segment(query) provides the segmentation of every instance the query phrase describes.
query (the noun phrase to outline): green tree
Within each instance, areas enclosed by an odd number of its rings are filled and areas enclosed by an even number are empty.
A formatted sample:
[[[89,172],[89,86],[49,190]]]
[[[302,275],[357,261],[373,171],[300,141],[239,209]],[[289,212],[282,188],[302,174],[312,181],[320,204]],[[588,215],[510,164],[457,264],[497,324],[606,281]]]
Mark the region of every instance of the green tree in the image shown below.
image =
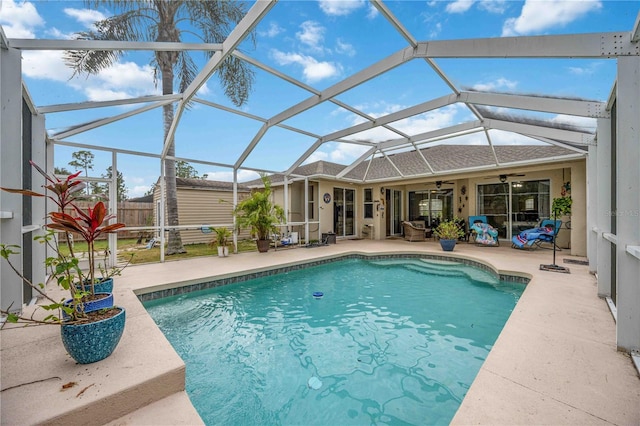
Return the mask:
[[[123,173],[119,170],[117,173],[117,201],[120,202],[125,201],[128,197],[128,190],[125,184],[124,179]],[[106,175],[101,176],[110,179],[112,178],[112,166],[108,166]]]
[[[73,174],[64,167],[56,167],[58,166],[54,167],[54,174],[57,175],[70,175]]]
[[[117,184],[117,201],[120,202],[124,201],[129,197],[127,196],[128,190],[125,185],[124,178],[122,172],[118,171]],[[108,194],[108,184],[104,183],[91,182],[91,194]],[[110,179],[112,178],[112,166],[109,166],[106,171],[106,174],[101,175],[103,178]]]
[[[84,170],[86,176],[88,177],[88,171],[93,169],[93,162],[95,155],[90,151],[86,151],[83,150],[72,153],[73,160],[68,163],[71,166],[75,168],[75,170]],[[87,194],[90,194],[90,185],[87,185]]]
[[[222,43],[234,25],[240,21],[246,13],[245,4],[234,0],[219,1],[157,0],[150,1],[100,0],[86,0],[86,4],[93,8],[104,7],[121,13],[94,23],[95,30],[77,33],[77,38],[96,40],[176,42],[181,42],[184,35],[198,37],[206,43]],[[184,91],[197,74],[197,67],[187,51],[155,51],[152,61],[156,74],[160,73],[163,96],[174,93],[174,75],[178,78],[179,91]],[[231,55],[220,66],[217,73],[226,94],[236,106],[241,106],[247,101],[254,79],[254,73],[245,62]],[[69,51],[65,53],[65,60],[74,70],[74,74],[88,73],[96,74],[112,65],[124,55],[123,51]],[[165,167],[168,226],[179,226],[178,213],[175,161],[165,160]],[[170,230],[168,238],[167,254],[185,253],[179,230]],[[166,140],[174,117],[174,106],[169,104],[163,107],[164,140]],[[175,142],[171,140],[167,152],[168,157],[175,156]],[[210,58],[214,52],[208,51],[206,55]]]
[[[176,177],[199,179],[198,171],[188,162],[180,160],[176,162]]]

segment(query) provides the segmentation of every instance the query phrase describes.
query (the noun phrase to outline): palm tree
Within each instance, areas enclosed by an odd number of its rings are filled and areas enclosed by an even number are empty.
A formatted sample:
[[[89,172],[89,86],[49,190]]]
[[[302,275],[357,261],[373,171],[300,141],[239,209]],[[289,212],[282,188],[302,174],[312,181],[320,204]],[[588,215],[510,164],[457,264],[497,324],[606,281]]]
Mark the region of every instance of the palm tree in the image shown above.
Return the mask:
[[[86,0],[87,6],[93,8],[104,7],[121,13],[94,23],[96,30],[76,33],[77,39],[94,40],[180,42],[184,33],[197,36],[207,43],[222,43],[234,25],[238,23],[246,13],[244,4],[233,0],[198,1],[188,0]],[[180,92],[184,91],[197,74],[197,66],[187,51],[156,51],[151,62],[154,68],[154,80],[160,72],[163,95],[173,94],[174,76],[178,77]],[[254,79],[254,72],[246,63],[231,55],[219,66],[218,75],[226,95],[238,107],[247,101]],[[124,55],[123,51],[92,51],[65,51],[65,62],[74,69],[74,74],[96,74],[112,65]],[[178,214],[175,161],[166,159],[165,164],[167,214],[168,226],[178,226]],[[169,231],[167,254],[185,253],[179,230]],[[166,140],[174,117],[174,106],[170,104],[163,107],[164,140]],[[175,145],[172,139],[166,156],[175,156]],[[209,51],[205,54],[211,57],[213,52]],[[194,34],[197,29],[201,34]]]

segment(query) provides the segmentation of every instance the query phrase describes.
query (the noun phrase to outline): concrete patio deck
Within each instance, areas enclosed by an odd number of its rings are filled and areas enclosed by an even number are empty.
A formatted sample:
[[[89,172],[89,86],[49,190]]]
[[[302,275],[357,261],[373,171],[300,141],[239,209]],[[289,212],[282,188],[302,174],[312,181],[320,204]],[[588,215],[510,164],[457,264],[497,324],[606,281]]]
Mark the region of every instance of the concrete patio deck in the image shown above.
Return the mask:
[[[313,248],[290,248],[264,254],[246,253],[223,258],[210,257],[128,267],[116,281],[116,304],[127,308],[127,324],[123,338],[113,354],[97,364],[77,365],[64,352],[55,326],[16,330],[5,330],[0,333],[1,379],[1,424],[6,425],[47,424],[176,425],[203,424],[184,391],[184,365],[134,295],[182,284],[196,283],[211,277],[218,277],[354,252],[365,253],[392,253],[401,252],[443,254],[436,242],[376,241],[340,241],[335,245]],[[533,277],[451,423],[458,424],[598,424],[640,425],[640,380],[629,356],[616,350],[615,324],[605,301],[597,297],[595,279],[585,266],[562,263],[568,252],[559,252],[557,263],[571,268],[571,275],[540,271],[538,265],[551,263],[552,252],[545,250],[525,252],[505,247],[481,247],[460,243],[452,254],[488,263],[499,270],[529,274]],[[62,385],[76,382],[70,389],[62,390]]]

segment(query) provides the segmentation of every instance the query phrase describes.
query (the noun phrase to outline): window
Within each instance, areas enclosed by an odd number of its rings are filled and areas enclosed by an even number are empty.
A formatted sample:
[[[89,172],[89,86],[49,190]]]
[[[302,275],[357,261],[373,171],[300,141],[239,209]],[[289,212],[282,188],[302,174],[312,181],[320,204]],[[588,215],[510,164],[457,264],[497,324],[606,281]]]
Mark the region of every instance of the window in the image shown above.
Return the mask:
[[[365,219],[369,219],[373,218],[373,190],[370,188],[365,188],[364,191],[364,217]]]

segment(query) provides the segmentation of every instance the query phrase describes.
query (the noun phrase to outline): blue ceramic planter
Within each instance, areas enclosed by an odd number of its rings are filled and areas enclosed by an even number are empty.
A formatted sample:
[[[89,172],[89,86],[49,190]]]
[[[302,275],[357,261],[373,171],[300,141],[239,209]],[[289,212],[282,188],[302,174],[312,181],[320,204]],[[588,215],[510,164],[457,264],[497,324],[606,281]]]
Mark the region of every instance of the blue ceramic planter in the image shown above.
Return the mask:
[[[111,307],[114,306],[114,298],[112,293],[97,293],[95,294],[106,294],[107,296],[101,299],[96,300],[83,303],[84,307],[84,313],[89,312]],[[72,299],[65,300],[65,305],[69,306],[71,305]],[[63,312],[63,319],[69,318],[67,314]],[[82,309],[81,305],[77,305],[78,310]]]
[[[453,251],[456,244],[456,240],[439,239],[440,243],[440,244],[443,251]]]
[[[96,362],[104,359],[112,354],[120,340],[124,330],[126,314],[124,308],[120,308],[121,312],[111,318],[91,323],[68,325],[61,325],[61,335],[64,346],[71,357],[77,362],[81,364],[87,364]]]
[[[94,292],[97,293],[112,293],[113,291],[113,287],[114,283],[113,278],[109,278],[105,280],[103,280],[95,284],[94,285]],[[87,284],[85,284],[85,289],[90,292],[90,286]],[[82,286],[76,285],[76,288],[80,290]]]

